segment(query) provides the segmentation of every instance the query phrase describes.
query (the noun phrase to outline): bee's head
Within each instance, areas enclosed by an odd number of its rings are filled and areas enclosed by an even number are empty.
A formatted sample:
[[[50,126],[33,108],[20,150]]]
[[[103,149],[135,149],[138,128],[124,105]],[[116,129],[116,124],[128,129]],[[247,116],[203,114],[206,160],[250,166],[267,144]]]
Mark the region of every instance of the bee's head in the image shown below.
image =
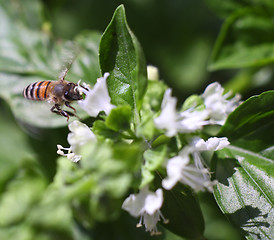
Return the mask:
[[[64,97],[67,101],[71,101],[80,100],[82,99],[82,97],[77,88],[77,85],[73,83],[68,83],[65,89],[64,93]]]

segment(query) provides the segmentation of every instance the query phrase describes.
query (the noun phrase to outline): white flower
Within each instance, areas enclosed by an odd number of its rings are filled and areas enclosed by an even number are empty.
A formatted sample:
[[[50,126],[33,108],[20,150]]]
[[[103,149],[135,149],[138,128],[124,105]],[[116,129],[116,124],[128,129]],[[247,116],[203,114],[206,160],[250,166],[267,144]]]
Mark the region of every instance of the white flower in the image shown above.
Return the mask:
[[[202,97],[204,100],[205,107],[209,114],[211,123],[214,124],[223,125],[225,122],[227,117],[240,103],[240,95],[235,95],[235,97],[230,99],[228,98],[231,96],[231,92],[224,94],[224,89],[219,83],[215,82],[211,84],[207,86],[207,87],[202,95]]]
[[[193,190],[198,191],[207,189],[208,182],[210,182],[209,171],[205,168],[200,169],[195,166],[195,165],[190,163],[190,158],[188,154],[179,154],[179,155],[170,159],[169,160],[167,164],[167,178],[165,178],[162,182],[162,186],[166,189],[170,190],[171,189],[175,186],[177,182],[180,182],[191,187]]]
[[[139,217],[140,215],[140,220],[136,227],[141,227],[143,222],[146,228],[146,231],[150,231],[152,235],[155,234],[159,234],[158,230],[156,225],[159,220],[160,222],[160,216],[166,223],[166,221],[160,211],[160,209],[163,203],[163,193],[162,189],[157,189],[155,193],[150,191],[149,190],[148,185],[146,185],[146,186],[142,188],[138,194],[132,194],[127,198],[125,200],[121,208],[127,211],[134,217]]]
[[[200,152],[207,151],[216,151],[220,150],[224,148],[230,144],[227,138],[225,137],[221,138],[213,137],[210,138],[206,141],[198,137],[197,137],[193,139],[190,147],[192,154],[195,166],[199,169],[204,169],[204,165],[202,156],[201,156]],[[205,181],[205,187],[209,190],[207,191],[213,192],[213,186],[218,182],[216,181],[218,180],[210,181],[210,174],[208,171],[207,175],[208,181]]]
[[[68,127],[71,132],[70,134],[69,132],[67,139],[70,146],[69,148],[65,148],[61,145],[57,145],[58,151],[56,152],[60,155],[65,156],[69,159],[74,162],[78,162],[81,158],[80,150],[82,146],[86,144],[91,141],[96,141],[96,137],[89,127],[86,125],[77,120],[76,120],[72,122],[71,122]],[[67,153],[66,154],[63,150],[67,151]]]
[[[208,111],[197,111],[193,109],[189,109],[183,112],[177,112],[176,109],[177,99],[171,96],[171,89],[167,89],[164,95],[161,107],[162,110],[160,116],[154,120],[155,126],[159,129],[166,129],[166,135],[170,137],[175,136],[178,132],[183,133],[187,133],[194,132],[200,129],[209,122],[205,120],[208,118]]]
[[[156,128],[166,130],[165,136],[172,137],[179,133],[191,133],[202,129],[204,125],[214,124],[223,125],[226,120],[227,116],[240,104],[239,100],[241,96],[237,95],[233,98],[230,99],[231,93],[223,94],[224,90],[219,83],[212,83],[206,88],[204,92],[201,96],[204,102],[205,109],[199,109],[199,106],[194,106],[188,109],[183,112],[177,112],[176,107],[177,99],[171,95],[171,89],[167,89],[162,100],[161,111],[160,115],[154,121]]]
[[[198,111],[193,109],[189,109],[185,111],[180,113],[179,114],[178,121],[179,119],[179,129],[178,127],[179,132],[184,133],[194,132],[201,129],[203,126],[208,124],[208,121],[205,120],[208,118],[208,114],[207,111]]]
[[[209,138],[206,142],[202,139],[197,137],[188,145],[183,148],[178,155],[168,160],[167,165],[167,177],[162,182],[163,187],[168,190],[174,187],[178,181],[191,187],[195,191],[202,191],[206,189],[211,192],[213,191],[213,187],[217,182],[216,180],[212,181],[210,179],[210,173],[207,168],[204,167],[203,160],[201,156],[200,152],[205,151],[215,151],[220,150],[229,145],[227,138],[219,138],[215,137]],[[193,160],[193,163],[191,163],[191,156]]]
[[[79,106],[87,112],[90,116],[95,117],[100,113],[98,112],[104,111],[107,115],[115,106],[111,104],[111,99],[108,92],[106,80],[109,75],[109,73],[105,73],[103,77],[97,79],[97,83],[94,85],[93,89],[90,89],[87,84],[83,84],[84,87],[81,87],[78,83],[78,90],[86,95],[85,99],[83,100],[79,100],[78,102]]]
[[[155,124],[158,129],[165,129],[167,130],[166,135],[168,136],[172,136],[176,135],[177,131],[177,122],[176,124],[177,118],[177,113],[176,109],[177,99],[171,96],[171,89],[167,89],[165,93],[163,98],[161,107],[162,109],[160,116],[158,117],[154,120]]]
[[[227,138],[226,137],[220,138],[215,137],[211,137],[206,141],[200,138],[194,138],[193,143],[192,141],[192,146],[194,151],[215,151],[220,150],[229,145],[230,144]]]
[[[96,137],[89,127],[85,124],[84,124],[77,120],[74,120],[74,121],[70,123],[68,127],[71,132],[69,133],[67,138],[68,142],[70,145],[73,152],[79,152],[80,147],[82,146],[91,140],[95,140],[96,142]]]

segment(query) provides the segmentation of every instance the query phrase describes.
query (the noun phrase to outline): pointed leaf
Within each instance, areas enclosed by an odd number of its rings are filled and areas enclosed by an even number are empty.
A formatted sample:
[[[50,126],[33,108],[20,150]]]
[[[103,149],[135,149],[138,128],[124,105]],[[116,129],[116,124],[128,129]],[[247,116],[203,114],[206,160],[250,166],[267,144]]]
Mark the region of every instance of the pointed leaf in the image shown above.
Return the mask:
[[[219,182],[214,191],[214,194],[218,204],[221,209],[232,222],[243,231],[245,236],[249,239],[273,239],[274,235],[274,164],[273,159],[269,159],[250,151],[237,147],[231,146],[223,150],[217,152],[218,163],[216,169],[216,177]]]
[[[124,6],[120,5],[116,10],[111,21],[103,35],[100,43],[99,56],[102,75],[105,71],[111,73],[107,80],[110,97],[111,97],[113,104],[118,105],[130,105],[136,118],[137,111],[140,106],[140,102],[145,92],[147,83],[146,72],[146,65],[144,55],[138,41],[128,26],[126,19]]]
[[[254,147],[256,152],[261,151],[265,148],[272,146],[274,142],[272,137],[268,135],[273,132],[273,127],[271,127],[274,123],[273,119],[274,115],[273,105],[274,107],[274,91],[267,91],[258,96],[254,96],[250,98],[240,105],[233,113],[229,115],[227,120],[225,124],[220,131],[219,135],[228,137],[233,143],[237,142],[237,146],[241,146],[240,142],[244,143],[248,141],[253,144],[246,145],[247,148],[254,151]]]
[[[274,124],[273,118],[274,112],[273,108],[274,100],[274,91],[269,91],[258,96],[252,97],[240,105],[228,118],[220,133],[221,136],[227,136],[232,145],[216,153],[214,159],[216,162],[216,177],[219,182],[213,193],[221,209],[234,224],[243,231],[244,235],[249,239],[273,239],[274,227],[274,154],[273,150],[274,141],[272,136],[274,132],[273,128]]]

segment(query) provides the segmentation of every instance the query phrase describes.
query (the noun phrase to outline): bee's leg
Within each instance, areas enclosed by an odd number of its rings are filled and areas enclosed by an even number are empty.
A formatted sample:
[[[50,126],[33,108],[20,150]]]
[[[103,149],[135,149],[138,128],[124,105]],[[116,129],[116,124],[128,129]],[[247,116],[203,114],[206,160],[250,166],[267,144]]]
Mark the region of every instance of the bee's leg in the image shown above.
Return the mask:
[[[59,112],[55,110],[56,106],[55,105],[49,110],[54,113],[59,114]]]
[[[74,112],[76,112],[76,109],[70,105],[70,103],[66,101],[65,104],[66,106],[72,109],[73,109]]]
[[[71,106],[69,102],[65,102],[65,105],[70,108],[74,110],[74,113],[72,113],[68,111],[66,111],[70,116],[74,116],[77,117],[80,121],[80,117],[76,114],[76,109],[75,108]]]
[[[66,117],[68,122],[69,118],[69,116],[74,116],[74,114],[70,112],[65,111],[60,108],[60,105],[56,104],[51,108],[51,111],[62,116]],[[53,110],[56,109],[58,110]]]

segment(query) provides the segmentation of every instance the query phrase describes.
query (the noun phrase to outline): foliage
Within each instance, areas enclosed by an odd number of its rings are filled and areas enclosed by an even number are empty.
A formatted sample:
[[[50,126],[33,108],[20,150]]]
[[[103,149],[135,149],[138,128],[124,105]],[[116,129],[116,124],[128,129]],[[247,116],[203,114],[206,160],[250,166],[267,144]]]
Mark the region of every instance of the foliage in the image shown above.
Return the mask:
[[[39,1],[13,1],[1,0],[0,5],[0,95],[1,99],[0,136],[0,239],[152,239],[233,239],[272,239],[274,230],[274,190],[273,121],[274,91],[267,91],[243,101],[234,111],[226,113],[226,122],[221,124],[214,117],[214,112],[202,119],[195,130],[177,130],[174,134],[159,126],[155,119],[168,118],[172,123],[173,113],[183,118],[184,114],[203,113],[207,110],[206,91],[201,95],[194,94],[187,99],[176,113],[170,111],[168,116],[162,116],[166,104],[177,103],[177,98],[168,95],[168,86],[157,78],[147,79],[147,64],[141,45],[127,23],[124,5],[118,6],[103,34],[93,31],[80,32],[70,41],[53,37],[51,24],[44,16],[44,5]],[[266,89],[272,81],[273,15],[274,4],[270,1],[228,1],[206,0],[207,4],[225,21],[214,46],[208,66],[209,71],[233,69],[231,73],[235,75],[226,81],[227,90],[232,89],[251,94],[254,86]],[[70,66],[66,80],[77,83],[80,78],[91,86],[96,85],[96,78],[108,71],[107,88],[114,108],[107,114],[100,112],[96,118],[90,118],[84,110],[76,106],[78,116],[92,134],[88,140],[71,127],[74,119],[70,118],[68,141],[70,145],[68,154],[61,153],[69,158],[69,154],[77,154],[82,158],[76,163],[55,154],[57,143],[66,146],[67,124],[66,119],[51,113],[46,103],[29,101],[21,96],[22,89],[30,83],[47,79],[57,79],[59,71]],[[189,150],[191,139],[197,137],[210,140],[212,136],[217,136],[220,142],[226,137],[231,145],[209,149],[214,154],[201,153],[210,168],[214,199],[210,195],[182,181],[170,189],[162,183],[170,177],[168,167],[172,159],[190,156],[190,161],[194,161],[197,150]],[[152,237],[142,229],[135,229],[136,220],[124,212],[125,199],[137,197],[147,185],[153,191],[164,188],[159,230],[163,235]],[[214,229],[209,231],[214,221],[223,224],[222,231],[231,231],[224,237]],[[222,93],[219,100],[231,105],[239,99]],[[235,229],[221,216],[221,212],[228,218]],[[146,212],[137,215],[145,218]],[[78,138],[73,144],[72,137]],[[210,216],[209,209],[215,213]],[[216,209],[215,200],[220,210]]]

